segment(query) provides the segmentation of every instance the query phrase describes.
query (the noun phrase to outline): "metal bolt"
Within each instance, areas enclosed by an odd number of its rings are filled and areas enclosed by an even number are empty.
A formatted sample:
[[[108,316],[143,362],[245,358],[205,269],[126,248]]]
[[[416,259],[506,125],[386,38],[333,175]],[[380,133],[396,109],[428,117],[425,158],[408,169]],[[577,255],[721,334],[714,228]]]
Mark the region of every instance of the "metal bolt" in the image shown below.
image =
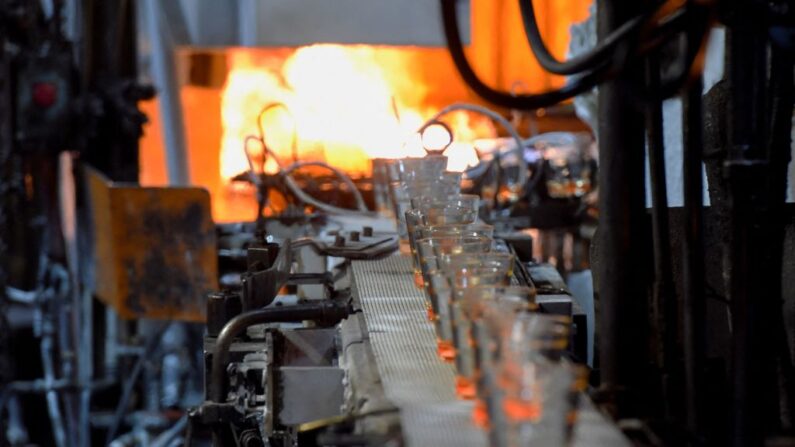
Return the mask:
[[[363,236],[368,237],[372,237],[373,235],[373,228],[369,226],[365,226],[364,228],[363,226],[363,233],[362,231]]]
[[[349,236],[351,241],[357,242],[360,241],[360,232],[356,231],[352,231]]]
[[[341,247],[345,246],[345,237],[341,236],[342,235],[338,235],[335,237],[334,246],[337,247]]]

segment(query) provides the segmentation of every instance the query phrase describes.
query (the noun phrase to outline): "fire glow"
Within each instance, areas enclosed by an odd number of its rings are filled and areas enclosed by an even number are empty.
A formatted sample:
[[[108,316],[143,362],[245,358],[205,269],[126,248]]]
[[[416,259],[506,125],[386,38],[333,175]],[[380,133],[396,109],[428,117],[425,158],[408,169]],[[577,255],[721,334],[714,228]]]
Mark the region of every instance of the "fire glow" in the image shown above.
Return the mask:
[[[356,45],[339,45],[323,44],[297,48],[288,57],[259,56],[243,50],[232,51],[228,57],[229,70],[222,94],[222,111],[223,131],[220,168],[222,178],[227,180],[249,168],[242,146],[247,136],[258,135],[257,118],[268,104],[283,103],[287,108],[273,107],[263,114],[261,123],[268,146],[283,163],[291,163],[295,154],[299,160],[324,161],[355,176],[369,176],[372,158],[394,158],[424,155],[421,139],[415,131],[440,108],[426,104],[427,88],[411,77],[411,64],[404,52],[391,48]],[[463,113],[454,113],[445,118],[455,137],[455,142],[448,147],[449,169],[460,171],[478,162],[472,143],[475,139],[495,136],[495,130],[488,120]],[[271,159],[266,165],[266,172],[276,172],[277,166]],[[262,149],[249,142],[252,155],[261,153]]]

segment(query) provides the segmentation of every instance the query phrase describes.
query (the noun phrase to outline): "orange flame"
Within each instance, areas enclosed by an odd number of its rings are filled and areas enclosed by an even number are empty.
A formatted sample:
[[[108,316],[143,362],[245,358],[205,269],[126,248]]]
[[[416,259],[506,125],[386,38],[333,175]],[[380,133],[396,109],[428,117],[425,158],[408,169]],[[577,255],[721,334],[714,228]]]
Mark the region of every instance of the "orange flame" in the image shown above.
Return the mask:
[[[264,113],[261,122],[268,146],[283,163],[291,163],[294,149],[299,159],[324,161],[355,176],[368,175],[372,158],[394,158],[424,155],[421,139],[415,132],[438,108],[424,104],[428,93],[425,86],[413,79],[407,52],[384,47],[322,44],[298,48],[285,59],[257,57],[253,52],[236,50],[230,53],[228,76],[222,94],[223,132],[220,169],[222,177],[227,180],[249,168],[242,146],[247,136],[258,135],[257,117],[266,105],[281,101],[287,108],[273,108]],[[496,132],[488,120],[462,113],[454,113],[445,119],[455,135],[455,141],[446,152],[450,160],[448,169],[460,171],[478,162],[472,143],[475,138],[494,136]],[[279,168],[272,160],[266,166],[266,171],[273,172]],[[250,152],[259,153],[261,149],[251,145]]]

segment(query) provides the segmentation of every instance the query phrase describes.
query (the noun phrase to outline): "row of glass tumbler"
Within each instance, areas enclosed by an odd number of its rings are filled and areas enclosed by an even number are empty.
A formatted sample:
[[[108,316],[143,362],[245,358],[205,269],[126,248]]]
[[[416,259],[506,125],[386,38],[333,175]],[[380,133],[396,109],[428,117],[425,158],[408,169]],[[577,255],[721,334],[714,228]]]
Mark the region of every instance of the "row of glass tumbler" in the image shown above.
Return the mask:
[[[479,196],[460,194],[461,174],[446,172],[447,159],[443,156],[394,160],[387,165],[390,183],[390,193],[401,239],[408,244],[413,262],[415,284],[422,289],[426,298],[428,319],[435,325],[439,355],[446,361],[454,362],[456,373],[456,392],[461,399],[474,399],[473,422],[488,431],[491,444],[499,446],[566,445],[570,443],[577,414],[579,397],[586,384],[586,369],[563,358],[569,338],[570,318],[536,313],[535,289],[511,285],[515,258],[493,241],[493,226],[478,222]]]

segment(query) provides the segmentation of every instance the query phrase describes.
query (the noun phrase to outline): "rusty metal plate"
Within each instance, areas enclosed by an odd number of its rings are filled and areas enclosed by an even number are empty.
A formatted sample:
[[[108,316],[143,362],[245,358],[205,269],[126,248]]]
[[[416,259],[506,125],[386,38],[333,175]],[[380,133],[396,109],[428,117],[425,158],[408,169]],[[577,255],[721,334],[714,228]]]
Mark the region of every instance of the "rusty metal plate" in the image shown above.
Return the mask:
[[[191,187],[144,187],[128,184],[113,184],[92,168],[84,167],[83,172],[89,195],[94,239],[95,291],[100,300],[112,307],[125,319],[142,318],[205,321],[205,296],[209,292],[217,289],[217,254],[215,228],[211,218],[210,197],[206,189]]]

